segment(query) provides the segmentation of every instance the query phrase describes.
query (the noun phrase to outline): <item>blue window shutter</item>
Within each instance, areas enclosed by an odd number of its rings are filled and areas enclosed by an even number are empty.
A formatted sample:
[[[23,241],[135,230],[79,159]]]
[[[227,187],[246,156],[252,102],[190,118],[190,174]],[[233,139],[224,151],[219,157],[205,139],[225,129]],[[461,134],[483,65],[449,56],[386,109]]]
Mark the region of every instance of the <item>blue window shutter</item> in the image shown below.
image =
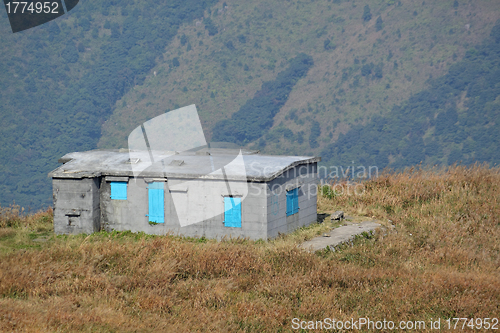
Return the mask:
[[[286,216],[289,216],[298,213],[299,209],[298,198],[298,188],[293,189],[293,190],[286,192]]]
[[[111,199],[114,200],[127,200],[127,182],[111,182]]]
[[[151,189],[159,189],[163,190],[164,188],[164,182],[152,182],[151,184],[150,182],[148,188]]]
[[[299,188],[297,188],[293,190],[294,194],[293,195],[293,210],[292,214],[294,214],[298,213],[299,209],[299,203],[298,196]]]
[[[224,197],[224,222],[226,227],[234,227],[241,228],[241,198],[229,197]]]
[[[293,192],[290,191],[286,192],[286,215],[288,216],[294,214],[292,213],[293,209],[293,198],[292,193]]]
[[[164,182],[155,182],[149,184],[148,188],[149,214],[149,222],[164,223]]]

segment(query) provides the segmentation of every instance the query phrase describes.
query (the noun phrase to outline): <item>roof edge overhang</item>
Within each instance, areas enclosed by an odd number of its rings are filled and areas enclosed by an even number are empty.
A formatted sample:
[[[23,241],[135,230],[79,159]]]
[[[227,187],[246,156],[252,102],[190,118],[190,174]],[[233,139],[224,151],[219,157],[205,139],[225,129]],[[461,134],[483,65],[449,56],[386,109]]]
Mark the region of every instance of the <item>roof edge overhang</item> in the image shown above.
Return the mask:
[[[96,171],[92,172],[83,170],[64,170],[65,165],[64,164],[49,173],[48,176],[55,179],[73,179],[94,178],[104,176],[126,177],[133,178],[145,178],[158,177],[180,179],[187,179],[191,180],[195,179],[206,180],[227,180],[236,181],[259,182],[268,182],[273,180],[295,167],[302,165],[317,163],[321,161],[321,157],[313,157],[301,160],[290,163],[288,166],[269,176],[232,175],[228,175],[224,178],[219,175],[196,174],[166,173],[158,171],[143,171],[139,177],[135,177],[132,171],[110,172],[102,172]]]
[[[249,181],[262,182],[268,182],[273,180],[277,178],[289,170],[295,167],[300,165],[317,163],[321,161],[321,157],[310,157],[312,158],[296,161],[290,164],[286,167],[282,169],[274,174],[268,177],[247,177],[248,182]]]

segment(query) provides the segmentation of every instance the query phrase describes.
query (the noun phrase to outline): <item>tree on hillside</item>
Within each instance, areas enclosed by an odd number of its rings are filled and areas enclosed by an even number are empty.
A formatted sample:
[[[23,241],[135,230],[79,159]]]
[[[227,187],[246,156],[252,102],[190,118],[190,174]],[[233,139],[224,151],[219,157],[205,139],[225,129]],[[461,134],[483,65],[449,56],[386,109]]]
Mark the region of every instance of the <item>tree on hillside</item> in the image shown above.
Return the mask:
[[[364,10],[363,16],[362,17],[365,22],[367,22],[371,20],[372,16],[371,11],[369,5],[365,5]]]
[[[333,50],[337,47],[336,46],[330,39],[326,39],[324,42],[324,49],[328,51],[329,50]]]
[[[79,57],[79,55],[76,46],[72,43],[74,42],[69,42],[63,50],[62,49],[61,55],[64,60],[69,63],[74,63],[78,61]]]
[[[376,79],[381,79],[383,76],[383,64],[381,63],[374,67],[374,69],[373,74]]]
[[[206,28],[209,34],[209,36],[213,36],[217,34],[218,33],[218,29],[216,25],[213,22],[210,17],[204,19],[205,28]]]
[[[382,30],[383,26],[383,19],[382,21],[381,16],[379,16],[376,21],[375,27],[377,32],[381,30]]]
[[[188,41],[188,36],[187,38],[186,34],[183,34],[180,38],[181,47],[182,46],[184,46]]]
[[[500,43],[500,24],[498,24],[493,27],[493,28],[490,35],[495,39],[496,43]]]
[[[371,74],[374,67],[374,65],[371,61],[371,63],[363,65],[361,69],[361,72],[362,76],[367,76]]]
[[[311,130],[309,138],[309,141],[310,147],[314,149],[315,148],[319,147],[317,140],[320,136],[321,134],[321,130],[320,125],[317,121],[313,121],[312,123]]]

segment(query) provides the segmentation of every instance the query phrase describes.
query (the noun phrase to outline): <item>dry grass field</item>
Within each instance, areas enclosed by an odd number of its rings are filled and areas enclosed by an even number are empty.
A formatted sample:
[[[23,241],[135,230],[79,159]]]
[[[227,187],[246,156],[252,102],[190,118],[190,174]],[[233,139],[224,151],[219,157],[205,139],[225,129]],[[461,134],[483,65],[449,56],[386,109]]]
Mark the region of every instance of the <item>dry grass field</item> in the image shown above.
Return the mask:
[[[218,242],[204,239],[186,239],[170,236],[162,237],[128,233],[100,233],[88,236],[54,236],[52,232],[52,211],[21,217],[16,207],[2,208],[0,218],[0,331],[55,332],[143,332],[154,331],[177,332],[292,332],[292,318],[308,321],[329,318],[347,320],[367,317],[373,320],[443,320],[455,317],[480,318],[500,316],[500,169],[477,166],[471,167],[453,166],[446,171],[430,169],[388,173],[365,183],[363,195],[341,195],[325,190],[319,201],[319,212],[327,212],[342,209],[350,215],[374,217],[389,226],[372,236],[359,237],[350,245],[340,246],[334,251],[305,252],[297,247],[298,243],[334,226],[327,221],[268,242],[231,239]]]

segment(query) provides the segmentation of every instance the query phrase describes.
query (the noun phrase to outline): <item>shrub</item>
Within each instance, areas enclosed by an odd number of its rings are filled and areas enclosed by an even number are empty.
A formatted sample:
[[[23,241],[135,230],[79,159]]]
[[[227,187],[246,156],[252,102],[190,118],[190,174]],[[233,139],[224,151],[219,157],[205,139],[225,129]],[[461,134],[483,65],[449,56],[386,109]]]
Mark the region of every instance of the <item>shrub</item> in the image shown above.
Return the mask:
[[[369,5],[365,5],[364,8],[363,15],[362,17],[363,21],[367,22],[371,20],[372,16],[371,11]]]
[[[379,16],[376,21],[375,27],[377,32],[383,29],[383,22],[381,18],[381,16]]]

